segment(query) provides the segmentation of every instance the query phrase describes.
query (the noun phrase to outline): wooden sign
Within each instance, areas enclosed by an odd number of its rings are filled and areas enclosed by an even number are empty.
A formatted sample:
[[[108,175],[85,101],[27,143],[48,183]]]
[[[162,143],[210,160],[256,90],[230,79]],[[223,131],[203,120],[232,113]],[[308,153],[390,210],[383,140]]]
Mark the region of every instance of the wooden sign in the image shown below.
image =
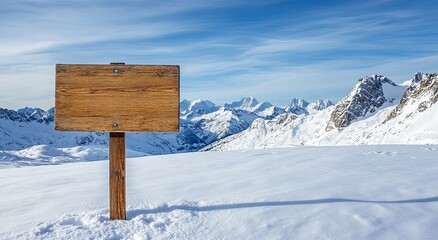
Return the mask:
[[[179,130],[179,66],[159,65],[135,65],[113,64],[102,65],[88,64],[58,64],[56,68],[55,117],[55,129],[63,131],[127,132],[174,132]]]
[[[56,64],[55,109],[55,130],[68,131],[83,131],[110,132],[109,151],[110,219],[126,220],[125,141],[125,132],[174,132],[179,130],[179,83],[180,77],[179,66],[163,65],[126,65],[122,63],[104,65],[82,64]]]

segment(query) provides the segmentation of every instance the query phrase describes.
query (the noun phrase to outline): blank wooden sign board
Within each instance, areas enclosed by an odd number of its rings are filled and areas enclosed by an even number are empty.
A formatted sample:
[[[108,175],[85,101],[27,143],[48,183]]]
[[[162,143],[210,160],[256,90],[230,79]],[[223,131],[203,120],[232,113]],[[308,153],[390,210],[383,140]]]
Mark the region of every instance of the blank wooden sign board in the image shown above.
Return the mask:
[[[171,65],[127,65],[120,63],[113,64],[56,64],[55,106],[55,130],[64,131],[81,131],[110,132],[110,219],[126,219],[125,168],[125,132],[174,132],[179,131],[179,85],[180,75],[179,66]]]

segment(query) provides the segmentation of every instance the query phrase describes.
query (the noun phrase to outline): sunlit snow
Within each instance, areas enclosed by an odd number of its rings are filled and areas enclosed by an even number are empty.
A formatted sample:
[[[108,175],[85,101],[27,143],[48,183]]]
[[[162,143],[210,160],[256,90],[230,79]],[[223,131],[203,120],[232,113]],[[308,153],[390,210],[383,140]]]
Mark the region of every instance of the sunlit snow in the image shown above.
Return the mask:
[[[108,161],[86,162],[46,166],[0,169],[0,239],[20,238],[25,239],[434,239],[438,234],[438,192],[436,186],[438,179],[438,145],[394,146],[377,146],[323,147],[298,147],[261,150],[195,153],[143,157],[127,159],[127,221],[110,221],[108,217]]]

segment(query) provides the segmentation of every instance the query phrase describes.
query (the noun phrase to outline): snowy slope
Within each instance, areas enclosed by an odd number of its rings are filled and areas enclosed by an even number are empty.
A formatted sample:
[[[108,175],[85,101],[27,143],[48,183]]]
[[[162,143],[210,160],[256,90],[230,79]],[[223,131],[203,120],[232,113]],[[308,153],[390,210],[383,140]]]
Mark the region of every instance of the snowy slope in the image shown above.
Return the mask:
[[[0,168],[21,167],[30,166],[51,165],[55,165],[74,162],[91,161],[95,161],[104,159],[108,159],[108,146],[90,145],[91,146],[60,147],[56,147],[49,145],[36,145],[20,150],[0,150]],[[147,154],[129,149],[126,149],[126,157],[138,157],[147,155]]]
[[[412,79],[399,86],[384,76],[378,75],[362,77],[353,88],[350,94],[334,105],[328,100],[319,100],[310,104],[303,99],[293,99],[287,107],[279,107],[266,102],[258,102],[254,97],[248,97],[221,107],[207,100],[182,100],[181,105],[181,127],[179,133],[127,133],[127,148],[131,150],[135,156],[153,154],[162,154],[203,150],[220,150],[261,148],[296,145],[346,145],[369,144],[418,144],[437,143],[438,130],[430,119],[437,119],[438,84],[437,73],[416,73]],[[105,149],[108,143],[108,135],[103,133],[54,132],[53,127],[53,108],[47,111],[36,108],[24,108],[17,111],[0,108],[0,161],[10,166],[16,166],[13,161],[28,162],[33,159],[22,157],[20,152],[24,149],[37,155],[45,155],[45,149],[60,151],[68,148],[72,155],[66,154],[61,162],[72,162],[80,160],[103,160],[108,155],[103,153],[95,154],[96,149]],[[80,151],[87,154],[79,158],[75,157],[74,148],[79,146],[90,146],[90,151]],[[34,164],[45,164],[44,160],[39,162],[34,159]],[[40,145],[48,147],[33,148]]]
[[[87,162],[50,166],[0,169],[0,239],[371,239],[435,239],[438,234],[438,192],[435,185],[438,180],[438,146],[393,146],[301,147],[263,150],[193,153],[155,156],[127,159],[127,221],[109,221],[108,216],[108,161]]]
[[[327,100],[318,100],[309,104],[306,109],[310,115],[311,114],[314,113],[318,111],[323,110],[333,105],[334,105],[330,100],[326,99]]]
[[[247,129],[237,134],[220,140],[204,148],[203,150],[219,150],[250,149],[300,145],[348,145],[371,144],[438,144],[438,129],[434,120],[438,118],[438,81],[437,74],[422,74],[418,73],[411,82],[410,86],[402,85],[397,85],[385,77],[376,75],[361,79],[348,96],[335,105],[308,115],[282,114],[271,120],[258,119]]]
[[[179,133],[127,133],[127,147],[131,150],[148,154],[160,154],[178,152],[194,151],[220,138],[237,132],[243,130],[251,124],[252,120],[259,116],[244,110],[225,110],[209,101],[196,100],[194,101],[183,100],[181,103],[181,127]],[[10,151],[19,151],[29,148],[29,151],[34,151],[34,155],[43,154],[42,152],[38,153],[40,148],[32,148],[33,146],[46,145],[45,149],[49,148],[54,149],[73,148],[79,146],[89,146],[94,149],[108,145],[108,135],[104,133],[74,132],[60,132],[54,131],[53,123],[54,109],[47,111],[36,108],[24,108],[17,111],[5,109],[0,109],[0,160],[8,160],[16,159],[16,157],[10,158],[11,154],[17,156],[21,153],[13,153]],[[92,160],[97,160],[95,155],[92,154],[88,156],[83,156],[83,159]],[[106,155],[102,155],[100,159],[104,159]],[[70,156],[70,161],[75,157]]]
[[[37,108],[30,108],[26,107],[16,111],[0,108],[0,165],[14,166],[51,164],[89,160],[101,160],[107,158],[108,135],[104,133],[76,132],[56,132],[53,127],[54,109],[52,108],[47,111]],[[255,98],[243,98],[240,102],[225,105],[232,108],[221,107],[207,100],[198,99],[193,101],[183,100],[180,104],[180,121],[181,125],[179,133],[130,133],[126,135],[127,147],[134,156],[142,156],[150,154],[165,154],[179,152],[188,152],[195,151],[215,141],[242,131],[251,125],[252,121],[259,118],[271,119],[285,112],[284,108],[278,107],[266,102],[259,103]],[[48,152],[63,152],[62,158],[48,160],[52,155]],[[32,157],[23,156],[20,151],[32,152]]]
[[[220,107],[216,105],[212,102],[208,100],[204,100],[198,99],[191,101],[185,99],[181,101],[180,105],[180,109],[181,115],[183,119],[187,119],[187,115],[192,114],[196,114],[201,115],[206,113],[210,113],[216,111]]]
[[[227,109],[222,107],[217,111],[203,115],[199,117],[195,117],[191,119],[192,132],[205,142],[210,143],[218,140],[222,138],[242,131],[246,129],[254,120],[258,118],[257,114],[243,110]]]

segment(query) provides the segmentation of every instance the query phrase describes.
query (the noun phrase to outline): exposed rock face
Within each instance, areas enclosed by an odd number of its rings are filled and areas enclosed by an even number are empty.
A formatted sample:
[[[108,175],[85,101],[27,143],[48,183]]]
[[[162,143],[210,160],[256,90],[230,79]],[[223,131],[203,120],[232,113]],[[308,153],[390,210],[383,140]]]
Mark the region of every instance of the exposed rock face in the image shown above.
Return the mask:
[[[414,104],[418,105],[416,109],[420,112],[426,111],[431,106],[438,101],[438,73],[416,73],[411,81],[411,84],[405,92],[400,102],[394,110],[390,113],[385,121],[386,122],[394,118],[402,113],[405,107],[409,104]]]
[[[398,86],[387,78],[380,75],[374,75],[370,77],[367,76],[359,80],[359,81],[348,96],[341,100],[336,106],[333,112],[332,112],[330,120],[326,128],[326,131],[330,131],[335,128],[341,130],[349,125],[359,117],[363,117],[369,113],[373,113],[387,101],[393,101],[393,99],[387,99],[384,92],[383,85],[388,84],[392,86]]]
[[[399,85],[382,76],[373,76],[360,79],[349,95],[344,98],[337,104],[322,110],[311,113],[310,109],[323,108],[330,104],[325,104],[321,101],[314,103],[315,107],[307,106],[308,115],[304,114],[300,115],[287,112],[269,120],[255,120],[252,125],[242,132],[219,140],[203,148],[202,150],[224,150],[255,149],[304,145],[351,145],[374,144],[438,144],[438,129],[435,121],[438,116],[438,91],[438,73],[426,74],[415,74],[414,78]],[[389,122],[384,122],[392,112],[395,117]],[[291,106],[299,106],[300,100],[293,100]],[[340,131],[331,130],[336,128]]]

